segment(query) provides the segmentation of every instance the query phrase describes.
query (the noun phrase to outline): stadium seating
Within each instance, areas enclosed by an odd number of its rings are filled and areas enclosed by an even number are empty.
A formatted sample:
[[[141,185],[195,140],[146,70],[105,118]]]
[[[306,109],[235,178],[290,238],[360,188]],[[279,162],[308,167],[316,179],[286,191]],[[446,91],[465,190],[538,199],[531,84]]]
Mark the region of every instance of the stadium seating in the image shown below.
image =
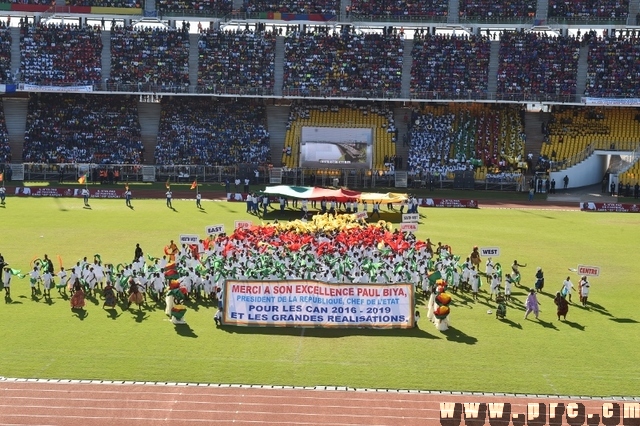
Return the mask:
[[[561,18],[574,21],[609,20],[622,21],[626,20],[629,10],[629,0],[600,0],[596,1],[586,0],[549,0],[549,7],[548,16],[551,18]]]
[[[136,164],[141,162],[143,149],[138,119],[137,102],[136,97],[111,95],[75,95],[43,93],[32,95],[29,100],[23,158],[24,162],[56,163]]]
[[[510,105],[454,104],[434,106],[424,106],[419,110],[414,111],[411,121],[409,158],[408,162],[409,170],[412,174],[422,174],[447,175],[451,178],[451,173],[460,170],[476,170],[476,178],[482,178],[488,172],[504,172],[515,168],[524,155],[524,130],[519,107]]]
[[[0,81],[4,82],[12,80],[11,65],[11,48],[12,38],[10,28],[6,26],[5,22],[0,22]]]
[[[356,18],[368,16],[375,17],[384,17],[390,20],[402,20],[405,18],[423,17],[427,19],[446,18],[448,14],[449,5],[447,0],[424,0],[420,1],[398,0],[382,0],[374,2],[365,0],[352,0],[349,13]]]
[[[637,63],[640,52],[640,40],[636,37],[610,36],[603,38],[592,36],[589,41],[589,49],[587,79],[585,95],[595,97],[612,97],[635,98],[640,97],[640,89],[637,83]]]
[[[0,98],[0,165],[11,161],[11,153],[8,134],[4,114],[4,106]]]
[[[339,0],[317,0],[313,1],[307,0],[245,0],[243,6],[243,10],[250,13],[257,12],[273,12],[303,14],[327,14],[336,15],[339,10],[340,6]]]
[[[271,32],[261,32],[257,33],[247,30],[230,31],[208,30],[201,33],[198,42],[199,53],[198,70],[198,85],[203,87],[206,92],[215,92],[216,88],[251,90],[260,89],[272,94],[274,82],[275,34]]]
[[[425,97],[429,98],[434,97],[433,92],[437,92],[438,97],[453,98],[482,98],[486,95],[488,80],[490,49],[490,41],[487,37],[475,36],[453,36],[421,34],[417,34],[414,40],[412,53],[411,88],[414,97]],[[424,96],[419,95],[425,92]]]
[[[516,20],[521,21],[527,19],[532,19],[535,17],[537,2],[536,0],[504,0],[500,1],[488,0],[460,0],[459,5],[460,17],[464,19],[486,21],[503,21]]]
[[[530,32],[503,32],[501,36],[499,57],[500,61],[497,78],[499,94],[507,95],[512,94],[548,95],[570,95],[575,93],[580,46],[580,42],[577,38],[560,36],[556,37]]]
[[[65,0],[66,6],[75,6],[98,7],[106,7],[129,8],[141,8],[144,3],[142,0]]]
[[[162,165],[201,164],[206,165],[235,165],[245,163],[262,164],[269,159],[269,136],[266,126],[266,112],[263,106],[251,101],[231,101],[200,97],[198,98],[185,98],[163,99],[160,125],[155,155],[155,164]]]
[[[315,33],[290,32],[285,39],[284,92],[303,95],[336,95],[372,97],[377,96],[399,96],[402,78],[403,41],[401,36],[390,34],[385,35],[369,33],[363,34],[330,32],[326,29]]]
[[[34,26],[21,26],[20,30],[21,38],[20,45],[22,62],[20,66],[21,79],[27,83],[42,85],[89,85],[101,83],[101,66],[102,42],[100,35],[100,28],[89,26],[80,27],[76,25],[64,24],[59,25],[41,23]]]
[[[163,90],[180,90],[189,86],[189,35],[186,28],[140,28],[116,26],[111,32],[111,84],[120,84],[151,85]]]
[[[220,16],[224,16],[230,14],[232,11],[232,0],[156,0],[156,6],[161,14],[174,13],[178,12],[187,13],[191,15]]]
[[[309,126],[328,127],[363,128],[375,128],[373,146],[373,168],[377,170],[387,170],[384,159],[393,157],[396,153],[395,142],[395,125],[392,111],[385,106],[378,104],[349,103],[327,105],[320,103],[295,103],[291,107],[282,157],[282,163],[286,168],[299,168],[300,154],[300,142],[302,127]]]
[[[589,147],[601,149],[635,149],[635,146],[640,139],[640,116],[634,108],[593,108],[564,106],[555,108],[551,119],[548,124],[548,143],[542,144],[541,155],[555,162],[562,163],[585,151]]]

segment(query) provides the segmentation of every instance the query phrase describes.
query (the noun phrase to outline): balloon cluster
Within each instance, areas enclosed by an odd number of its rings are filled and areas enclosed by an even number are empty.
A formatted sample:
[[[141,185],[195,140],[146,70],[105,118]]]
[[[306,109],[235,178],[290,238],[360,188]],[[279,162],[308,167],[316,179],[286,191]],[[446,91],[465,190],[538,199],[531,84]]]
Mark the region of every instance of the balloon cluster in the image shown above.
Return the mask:
[[[185,306],[182,304],[187,294],[186,288],[180,286],[177,280],[171,280],[169,286],[169,290],[166,296],[166,306],[167,304],[166,312],[171,318],[172,323],[177,324],[185,324],[184,316],[187,310]]]
[[[433,310],[434,322],[439,331],[447,331],[449,324],[448,318],[450,313],[450,304],[452,299],[450,294],[446,292],[447,288],[447,283],[443,280],[438,280],[434,294],[435,294],[434,301],[435,305],[435,309]]]

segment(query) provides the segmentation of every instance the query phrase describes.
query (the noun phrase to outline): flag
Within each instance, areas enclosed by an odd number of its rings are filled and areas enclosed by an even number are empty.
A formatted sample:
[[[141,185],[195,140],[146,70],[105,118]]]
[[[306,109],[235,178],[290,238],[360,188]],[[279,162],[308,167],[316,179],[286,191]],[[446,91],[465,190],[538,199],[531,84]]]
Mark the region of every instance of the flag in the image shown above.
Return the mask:
[[[86,182],[86,174],[83,175],[79,177],[81,178],[78,179],[78,183],[83,184],[87,183]]]
[[[0,182],[3,182],[4,180],[4,173],[0,173]]]
[[[197,188],[198,184],[197,185],[197,180],[195,180],[191,185],[190,189],[192,190]]]
[[[166,189],[169,189],[170,187],[170,177],[169,177],[166,182],[165,185]]]

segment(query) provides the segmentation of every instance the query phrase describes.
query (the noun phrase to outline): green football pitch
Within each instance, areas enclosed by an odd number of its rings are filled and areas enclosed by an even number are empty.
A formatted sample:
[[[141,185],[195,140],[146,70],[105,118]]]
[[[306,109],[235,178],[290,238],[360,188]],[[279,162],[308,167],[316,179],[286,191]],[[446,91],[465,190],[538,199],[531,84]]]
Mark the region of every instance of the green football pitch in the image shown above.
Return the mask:
[[[550,210],[481,208],[477,210],[457,209],[423,209],[418,238],[450,244],[455,254],[467,257],[474,245],[500,247],[500,257],[494,259],[507,267],[515,259],[528,265],[522,269],[524,286],[533,287],[536,266],[544,268],[546,280],[545,294],[541,296],[541,320],[523,320],[524,288],[517,288],[504,321],[486,312],[496,308],[484,291],[476,304],[465,295],[454,295],[450,330],[442,333],[426,320],[425,301],[419,297],[420,328],[409,330],[323,329],[215,327],[212,318],[215,311],[210,304],[188,305],[187,327],[175,327],[154,303],[139,311],[103,310],[101,299],[88,299],[85,316],[70,311],[69,303],[53,290],[51,302],[30,295],[28,279],[13,279],[11,303],[0,303],[0,313],[3,319],[0,334],[0,377],[56,378],[289,385],[306,386],[325,385],[364,388],[416,389],[597,396],[636,395],[640,385],[640,364],[636,361],[640,342],[639,288],[635,260],[640,239],[640,215]],[[204,234],[206,225],[224,224],[230,230],[236,220],[261,221],[245,213],[244,203],[203,202],[204,211],[196,209],[194,201],[174,200],[175,211],[167,208],[163,200],[134,200],[134,209],[126,208],[123,200],[91,200],[91,209],[84,209],[80,198],[10,198],[0,212],[0,251],[11,266],[28,273],[31,260],[49,254],[57,268],[59,254],[67,268],[83,257],[99,253],[105,263],[131,262],[136,242],[150,255],[161,256],[163,247],[181,234]],[[592,278],[589,308],[579,307],[575,296],[566,321],[557,321],[552,297],[569,274],[576,285],[579,277],[568,269],[581,264],[599,266],[602,275]],[[399,223],[399,214],[388,218]],[[278,218],[274,211],[266,220]]]

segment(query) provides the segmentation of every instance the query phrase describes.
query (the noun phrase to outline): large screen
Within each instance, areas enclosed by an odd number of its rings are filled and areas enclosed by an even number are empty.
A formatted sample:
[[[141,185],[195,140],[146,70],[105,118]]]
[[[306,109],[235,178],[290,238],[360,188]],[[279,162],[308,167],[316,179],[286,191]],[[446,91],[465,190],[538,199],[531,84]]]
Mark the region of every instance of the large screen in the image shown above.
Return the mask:
[[[323,127],[303,127],[301,132],[300,151],[300,167],[323,168],[372,168],[372,152],[373,128],[345,128]]]

